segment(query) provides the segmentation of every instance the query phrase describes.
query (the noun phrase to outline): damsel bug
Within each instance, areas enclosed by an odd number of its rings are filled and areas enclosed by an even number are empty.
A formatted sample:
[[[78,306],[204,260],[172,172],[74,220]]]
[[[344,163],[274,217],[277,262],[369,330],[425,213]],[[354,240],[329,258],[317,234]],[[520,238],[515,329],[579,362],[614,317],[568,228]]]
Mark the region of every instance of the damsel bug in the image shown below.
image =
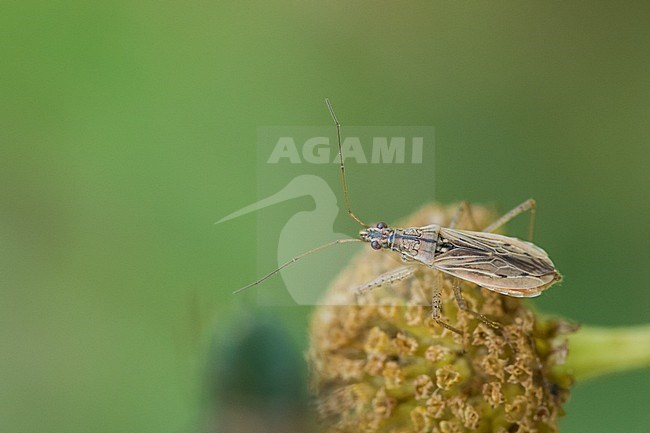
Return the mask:
[[[263,277],[235,291],[238,293],[262,282],[304,257],[331,246],[351,242],[368,242],[373,249],[397,252],[407,264],[382,275],[357,289],[357,293],[361,294],[379,286],[407,278],[415,273],[417,265],[423,265],[504,295],[519,297],[535,297],[561,278],[545,251],[531,243],[515,238],[491,233],[525,211],[530,211],[530,239],[533,231],[536,201],[530,199],[517,206],[482,231],[458,230],[454,228],[463,212],[470,213],[469,205],[465,202],[460,206],[448,227],[433,224],[421,227],[403,228],[392,228],[382,222],[372,226],[365,223],[351,210],[342,150],[341,127],[328,98],[326,104],[336,127],[344,201],[348,214],[363,227],[357,239],[339,239],[300,254]],[[437,285],[432,296],[432,315],[434,320],[442,326],[454,332],[463,333],[440,319],[441,301],[441,286]],[[458,306],[495,329],[500,326],[468,308],[457,283],[453,290]]]

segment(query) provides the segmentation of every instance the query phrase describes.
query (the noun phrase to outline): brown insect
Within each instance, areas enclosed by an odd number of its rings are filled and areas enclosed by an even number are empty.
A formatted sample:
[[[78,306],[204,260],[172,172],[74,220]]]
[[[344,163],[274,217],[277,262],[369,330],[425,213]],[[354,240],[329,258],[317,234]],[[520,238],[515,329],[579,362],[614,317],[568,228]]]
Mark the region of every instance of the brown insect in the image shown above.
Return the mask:
[[[336,127],[340,161],[340,169],[345,204],[348,214],[363,227],[357,239],[341,239],[320,246],[299,255],[263,277],[235,291],[237,293],[256,285],[306,256],[331,246],[344,243],[365,241],[375,250],[385,250],[398,253],[406,265],[381,275],[372,281],[357,288],[357,293],[361,294],[379,286],[407,278],[415,273],[417,266],[426,266],[504,295],[518,297],[535,297],[562,278],[545,251],[530,242],[498,234],[492,233],[520,214],[530,210],[530,236],[532,240],[536,202],[532,198],[517,206],[482,231],[457,230],[455,226],[463,212],[471,213],[469,205],[465,202],[460,206],[448,228],[433,224],[421,227],[393,228],[382,222],[372,226],[365,223],[351,210],[341,144],[341,127],[328,98],[326,103]],[[433,320],[454,332],[462,333],[440,319],[441,299],[441,285],[437,285],[432,296]],[[454,290],[456,300],[460,308],[475,316],[492,327],[499,328],[498,324],[469,309],[462,297],[460,287],[456,283]]]

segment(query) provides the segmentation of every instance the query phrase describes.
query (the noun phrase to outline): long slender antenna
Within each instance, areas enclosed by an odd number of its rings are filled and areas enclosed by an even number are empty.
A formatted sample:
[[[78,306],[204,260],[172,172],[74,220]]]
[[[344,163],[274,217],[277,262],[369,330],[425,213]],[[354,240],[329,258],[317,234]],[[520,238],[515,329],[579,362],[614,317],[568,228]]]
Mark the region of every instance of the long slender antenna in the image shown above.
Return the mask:
[[[236,294],[241,292],[262,282],[281,271],[281,270],[303,258],[311,254],[334,245],[353,242],[364,242],[360,239],[351,238],[347,239],[341,239],[330,242],[317,247],[303,253],[293,258],[276,269],[261,278],[260,279],[234,291],[233,294]]]
[[[340,164],[341,177],[343,186],[343,190],[345,203],[348,214],[362,226],[368,228],[369,226],[353,213],[350,207],[346,178],[345,173],[344,160],[342,152],[341,133],[341,126],[334,112],[331,104],[328,97],[325,101],[332,118],[333,118],[337,131],[337,137],[339,150]]]

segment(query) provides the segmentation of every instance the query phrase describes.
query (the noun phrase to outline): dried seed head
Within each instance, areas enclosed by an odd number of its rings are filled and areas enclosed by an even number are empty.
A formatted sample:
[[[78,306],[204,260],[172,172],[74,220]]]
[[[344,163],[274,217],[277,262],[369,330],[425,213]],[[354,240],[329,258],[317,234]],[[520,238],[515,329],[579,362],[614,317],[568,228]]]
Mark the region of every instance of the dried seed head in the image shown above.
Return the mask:
[[[573,330],[561,322],[536,316],[520,299],[507,297],[465,282],[460,283],[463,295],[471,309],[502,325],[497,331],[458,308],[454,299],[451,278],[443,274],[442,319],[464,332],[464,338],[439,326],[431,318],[430,298],[432,286],[438,278],[435,271],[420,265],[414,277],[377,288],[363,295],[356,295],[353,289],[400,265],[390,255],[369,251],[357,257],[332,285],[322,306],[317,308],[312,319],[308,357],[312,371],[311,386],[316,402],[317,410],[326,432],[434,432],[439,433],[535,431],[541,433],[557,432],[557,417],[562,414],[561,404],[567,399],[571,377],[552,368],[564,359],[567,347],[558,343],[558,335]],[[456,208],[429,205],[414,215],[401,226],[423,226],[434,222],[446,224]],[[483,228],[495,218],[483,208],[472,207],[473,219]],[[461,223],[459,229],[478,229]]]

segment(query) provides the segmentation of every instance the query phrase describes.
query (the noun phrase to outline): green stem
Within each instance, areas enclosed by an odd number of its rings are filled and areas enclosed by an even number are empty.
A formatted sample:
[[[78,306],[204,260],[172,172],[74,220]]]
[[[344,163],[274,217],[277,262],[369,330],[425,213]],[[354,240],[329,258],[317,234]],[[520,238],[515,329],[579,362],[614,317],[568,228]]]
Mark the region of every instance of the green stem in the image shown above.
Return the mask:
[[[566,362],[561,368],[573,375],[577,381],[617,372],[650,367],[650,325],[642,325],[633,327],[611,328],[583,326],[576,332],[567,336],[569,351]]]

